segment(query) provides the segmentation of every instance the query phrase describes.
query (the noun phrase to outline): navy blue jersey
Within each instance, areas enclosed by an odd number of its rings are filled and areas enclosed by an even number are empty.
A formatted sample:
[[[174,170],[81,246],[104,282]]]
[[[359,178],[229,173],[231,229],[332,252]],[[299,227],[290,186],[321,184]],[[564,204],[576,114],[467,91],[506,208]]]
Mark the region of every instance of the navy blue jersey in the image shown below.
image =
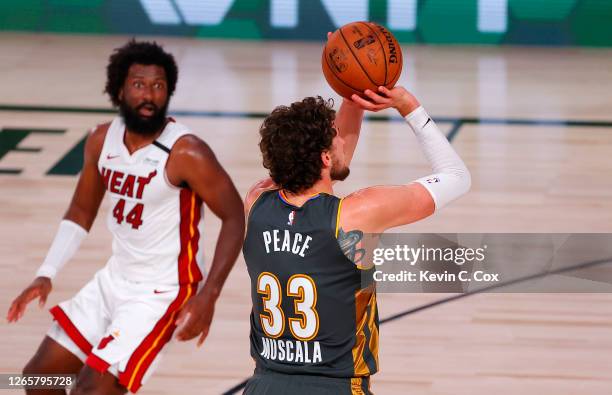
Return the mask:
[[[362,285],[363,271],[345,256],[337,241],[339,210],[342,199],[323,193],[314,196],[301,207],[290,205],[279,190],[265,191],[251,208],[243,251],[251,281],[252,304],[250,342],[252,356],[260,367],[283,373],[323,375],[333,377],[363,377],[375,373],[378,368],[378,317],[374,285]]]

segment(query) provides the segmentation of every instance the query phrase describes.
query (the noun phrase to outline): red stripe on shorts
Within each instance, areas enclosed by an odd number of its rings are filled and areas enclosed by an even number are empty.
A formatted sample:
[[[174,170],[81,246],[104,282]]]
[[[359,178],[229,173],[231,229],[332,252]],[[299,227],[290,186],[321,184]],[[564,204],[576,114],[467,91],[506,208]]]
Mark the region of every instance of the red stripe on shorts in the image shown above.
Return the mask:
[[[96,355],[92,353],[91,353],[86,360],[85,363],[92,368],[100,373],[105,373],[108,369],[110,365],[110,364],[105,361]]]
[[[67,315],[62,309],[59,305],[57,305],[50,309],[50,312],[58,323],[66,333],[73,341],[77,345],[81,351],[88,355],[90,354],[93,347],[87,340],[80,332]]]
[[[128,362],[124,371],[119,373],[119,383],[124,386],[130,391],[134,393],[141,387],[144,375],[164,345],[170,341],[176,327],[175,323],[178,312],[185,302],[194,294],[197,289],[197,283],[180,287],[177,297],[169,306],[165,313],[156,324],[153,329],[144,339],[132,354]]]

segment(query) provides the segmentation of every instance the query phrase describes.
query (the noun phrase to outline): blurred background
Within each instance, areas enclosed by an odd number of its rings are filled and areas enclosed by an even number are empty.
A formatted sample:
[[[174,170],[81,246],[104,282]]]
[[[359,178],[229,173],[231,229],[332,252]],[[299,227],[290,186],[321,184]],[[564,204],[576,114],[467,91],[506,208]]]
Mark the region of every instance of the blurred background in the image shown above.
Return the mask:
[[[399,40],[406,43],[449,44],[504,44],[606,46],[612,42],[612,6],[605,0],[275,0],[4,0],[0,6],[0,25],[2,30],[12,30],[44,32],[104,34],[154,34],[206,38],[318,40],[328,31],[352,21],[368,20],[383,24],[392,30]]]
[[[103,91],[108,55],[132,37],[157,41],[176,57],[180,79],[169,112],[211,146],[243,195],[254,182],[266,176],[257,145],[259,124],[274,107],[315,95],[334,98],[337,107],[342,100],[330,89],[322,75],[320,61],[326,33],[355,20],[370,20],[387,26],[402,44],[405,65],[399,82],[418,97],[470,168],[474,185],[470,193],[429,219],[396,230],[400,232],[479,232],[608,233],[612,231],[612,34],[612,2],[605,0],[19,0],[1,0],[0,9],[0,310],[6,311],[12,299],[28,284],[44,257],[74,189],[81,165],[84,139],[88,130],[116,115]],[[612,297],[608,294],[498,294],[475,295],[427,309],[381,324],[380,371],[371,382],[376,394],[609,394],[612,383],[610,348],[612,344]],[[240,383],[252,373],[253,363],[248,351],[249,279],[241,256],[219,300],[211,334],[200,350],[192,343],[171,345],[159,370],[140,392],[144,394],[206,394],[239,393]],[[367,115],[348,180],[335,188],[339,197],[369,185],[408,182],[431,172],[408,128],[393,111]],[[106,261],[110,253],[111,238],[100,216],[78,253],[57,278],[47,308],[74,295]],[[49,313],[32,305],[18,325],[0,324],[0,373],[18,373],[36,349],[51,323]],[[450,295],[422,294],[380,294],[380,319],[408,312]],[[206,261],[210,262],[219,227],[217,219],[208,212],[204,237]],[[109,210],[104,202],[99,216]]]

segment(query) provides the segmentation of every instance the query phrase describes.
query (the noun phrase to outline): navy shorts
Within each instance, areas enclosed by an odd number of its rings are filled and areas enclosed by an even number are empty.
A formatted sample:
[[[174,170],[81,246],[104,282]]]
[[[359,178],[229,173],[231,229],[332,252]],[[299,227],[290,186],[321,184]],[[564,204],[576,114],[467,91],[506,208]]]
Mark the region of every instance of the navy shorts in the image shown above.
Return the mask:
[[[301,395],[373,395],[369,388],[369,377],[351,378],[338,378],[315,375],[305,375],[287,374],[273,371],[259,367],[257,367],[252,377],[248,380],[243,394],[248,395],[278,395],[282,394]]]

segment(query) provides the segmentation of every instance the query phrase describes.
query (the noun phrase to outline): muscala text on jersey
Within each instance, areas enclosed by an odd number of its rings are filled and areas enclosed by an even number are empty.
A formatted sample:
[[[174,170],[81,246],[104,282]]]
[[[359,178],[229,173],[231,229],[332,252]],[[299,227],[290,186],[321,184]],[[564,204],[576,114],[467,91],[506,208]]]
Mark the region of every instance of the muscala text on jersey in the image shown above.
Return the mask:
[[[261,337],[262,343],[262,351],[260,354],[263,358],[283,362],[306,363],[318,363],[322,361],[322,357],[320,344],[317,340],[313,342],[309,341],[288,340],[278,339],[273,339],[263,336],[265,337]]]

